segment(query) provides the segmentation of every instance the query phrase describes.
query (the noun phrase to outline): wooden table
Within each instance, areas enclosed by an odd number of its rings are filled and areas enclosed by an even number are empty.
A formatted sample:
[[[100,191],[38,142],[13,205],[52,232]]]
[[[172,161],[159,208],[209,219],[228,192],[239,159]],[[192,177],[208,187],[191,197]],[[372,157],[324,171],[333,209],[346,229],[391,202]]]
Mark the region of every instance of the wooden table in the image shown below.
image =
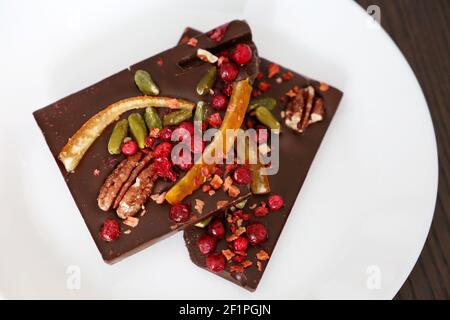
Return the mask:
[[[439,184],[437,201],[432,226],[422,253],[411,274],[397,295],[395,299],[449,299],[450,293],[449,267],[450,253],[449,225],[450,203],[450,192],[449,188],[450,174],[450,98],[450,83],[449,79],[450,71],[450,0],[355,0],[365,9],[370,5],[378,5],[381,10],[381,24],[399,47],[412,67],[425,94],[433,122],[437,141],[439,156]]]

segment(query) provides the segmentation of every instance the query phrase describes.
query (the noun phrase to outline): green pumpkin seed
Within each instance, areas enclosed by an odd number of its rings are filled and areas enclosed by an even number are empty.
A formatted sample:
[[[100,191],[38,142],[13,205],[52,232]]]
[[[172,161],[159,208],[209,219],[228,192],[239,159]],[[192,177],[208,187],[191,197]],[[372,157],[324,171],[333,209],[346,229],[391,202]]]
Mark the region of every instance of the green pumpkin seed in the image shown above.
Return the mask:
[[[147,71],[143,70],[137,70],[134,76],[134,79],[137,86],[142,93],[146,95],[152,95],[154,96],[159,94],[159,89],[157,85],[155,84],[150,75]]]
[[[163,125],[166,126],[170,126],[177,125],[182,122],[191,118],[192,116],[192,110],[178,110],[180,111],[175,111],[168,114],[164,116],[163,121]]]
[[[121,146],[123,141],[127,135],[128,131],[128,119],[124,119],[117,122],[111,134],[108,144],[108,152],[113,155],[122,153],[121,152]]]
[[[247,112],[249,112],[259,107],[264,107],[268,109],[269,110],[273,110],[276,106],[277,102],[276,99],[269,97],[261,97],[263,98],[259,98],[253,99],[251,100],[248,107]]]
[[[133,113],[129,115],[128,120],[131,132],[138,145],[141,149],[145,148],[145,138],[147,137],[148,133],[144,120],[140,114],[138,113]]]
[[[216,66],[212,66],[205,74],[198,83],[196,89],[198,94],[201,95],[205,95],[209,94],[217,78],[217,68]]]
[[[277,119],[275,118],[270,110],[264,107],[260,106],[261,107],[257,107],[255,113],[258,120],[276,133],[279,133],[281,129],[281,126]]]
[[[148,129],[150,130],[154,128],[161,129],[162,129],[162,122],[155,108],[151,107],[147,107],[144,114],[144,119]]]

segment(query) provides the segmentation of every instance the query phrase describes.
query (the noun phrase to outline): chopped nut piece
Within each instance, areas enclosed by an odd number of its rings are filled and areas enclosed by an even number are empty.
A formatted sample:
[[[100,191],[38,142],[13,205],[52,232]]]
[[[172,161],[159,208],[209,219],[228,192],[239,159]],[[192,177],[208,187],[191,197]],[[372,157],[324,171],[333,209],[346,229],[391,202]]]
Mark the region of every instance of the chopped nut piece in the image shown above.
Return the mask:
[[[228,190],[230,186],[232,186],[233,183],[233,179],[229,176],[227,176],[224,181],[223,186],[223,190],[226,191]]]
[[[281,84],[283,81],[281,77],[277,77],[275,81],[277,82],[275,83]]]
[[[224,255],[227,260],[228,261],[234,257],[235,255],[231,250],[227,249],[223,250],[222,249],[222,254]]]
[[[162,192],[164,193],[151,195],[151,199],[154,201],[156,202],[154,203],[160,204],[164,203],[165,199],[166,192]]]
[[[230,271],[231,273],[235,272],[242,273],[244,272],[244,268],[240,265],[233,265],[231,266],[230,267]]]
[[[246,228],[244,227],[239,227],[234,234],[237,236],[239,236],[246,232]]]
[[[229,242],[231,242],[237,239],[239,237],[235,234],[233,234],[231,235],[227,237],[226,236],[226,241]]]
[[[198,49],[197,50],[197,57],[203,61],[211,63],[215,63],[218,61],[218,57],[214,55],[210,52],[206,50],[200,48]]]
[[[208,191],[208,194],[211,196],[215,194],[215,191],[211,189],[211,190]]]
[[[195,199],[195,207],[194,207],[200,215],[201,214],[202,214],[205,203],[205,202],[199,199]]]
[[[187,45],[194,47],[197,46],[198,42],[198,39],[197,39],[193,37],[191,38],[187,41]]]
[[[122,233],[127,235],[131,233],[131,229],[128,229],[124,231],[124,232]]]
[[[240,193],[240,189],[236,186],[235,185],[231,185],[228,189],[228,195],[233,198],[237,197]]]
[[[262,265],[261,261],[257,261],[256,265],[257,263],[257,267],[258,271],[262,272]]]
[[[270,256],[269,255],[266,251],[262,250],[260,250],[256,255],[257,259],[261,261],[269,260]]]
[[[220,209],[226,207],[226,206],[228,203],[228,201],[226,200],[220,200],[222,201],[218,201],[216,205],[217,209]]]
[[[271,150],[267,143],[263,143],[265,144],[259,145],[258,149],[261,154],[266,156]]]
[[[95,169],[93,172],[94,177],[95,176],[99,176],[100,172],[100,170],[99,169]]]
[[[321,82],[319,87],[320,91],[323,91],[324,92],[329,90],[329,85],[327,83],[323,82]]]
[[[204,184],[202,187],[202,191],[204,192],[208,192],[211,188],[212,187],[208,184]]]
[[[300,132],[304,132],[308,124],[310,116],[314,101],[315,93],[315,89],[311,86],[306,87],[304,90],[306,94],[306,102],[305,109],[302,121],[301,121],[299,129]]]
[[[139,218],[134,217],[130,216],[129,216],[124,220],[123,221],[124,224],[129,226],[133,228],[137,226],[139,222]]]
[[[216,174],[213,178],[210,183],[213,188],[217,190],[218,189],[220,188],[223,183],[223,181],[221,177]]]
[[[323,120],[325,112],[323,100],[322,98],[319,98],[315,101],[314,106],[311,115],[311,120],[310,118],[309,124],[315,123]]]
[[[242,226],[243,220],[244,219],[238,219],[236,222],[237,226],[240,227]]]
[[[242,262],[242,266],[243,268],[247,268],[253,265],[253,262],[249,260],[246,260]]]
[[[252,210],[256,208],[257,206],[256,202],[255,204],[252,205],[248,208]]]

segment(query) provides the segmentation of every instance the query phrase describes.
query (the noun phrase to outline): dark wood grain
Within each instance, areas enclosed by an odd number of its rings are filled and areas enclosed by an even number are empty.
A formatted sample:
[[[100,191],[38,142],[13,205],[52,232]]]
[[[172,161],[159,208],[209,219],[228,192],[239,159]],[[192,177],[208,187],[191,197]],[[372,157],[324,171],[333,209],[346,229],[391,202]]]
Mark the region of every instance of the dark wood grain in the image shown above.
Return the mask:
[[[450,51],[449,47],[450,39],[450,0],[356,0],[364,8],[374,4],[379,6],[381,10],[381,24],[397,44],[414,70],[426,97],[434,125],[439,155],[439,182],[437,202],[433,222],[424,248],[418,261],[409,277],[397,295],[395,299],[449,299],[450,293],[449,267],[450,253],[449,228],[450,200],[449,182],[450,178],[450,133],[450,79]]]

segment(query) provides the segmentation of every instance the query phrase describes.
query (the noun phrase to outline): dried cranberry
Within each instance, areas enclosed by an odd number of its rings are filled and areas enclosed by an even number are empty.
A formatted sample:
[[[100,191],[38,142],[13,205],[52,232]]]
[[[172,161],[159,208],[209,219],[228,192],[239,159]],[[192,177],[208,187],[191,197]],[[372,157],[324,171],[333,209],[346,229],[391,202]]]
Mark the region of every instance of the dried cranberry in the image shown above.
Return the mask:
[[[213,113],[215,114],[211,114],[208,119],[208,122],[211,127],[219,127],[221,125],[222,121],[221,117],[219,113]]]
[[[175,222],[178,223],[186,222],[189,219],[190,215],[190,210],[188,206],[184,204],[177,204],[173,206],[172,206],[170,210],[169,215],[170,219]]]
[[[211,222],[208,227],[208,233],[219,238],[223,238],[225,234],[225,229],[223,223],[218,219],[216,219]]]
[[[225,262],[226,264],[225,257],[220,253],[215,253],[209,254],[206,258],[206,264],[207,268],[213,272],[218,272],[222,271],[225,267]]]
[[[107,219],[101,227],[100,230],[100,235],[104,241],[112,241],[118,238],[120,234],[120,227],[117,221],[113,219]]]
[[[240,251],[244,252],[247,249],[248,245],[249,242],[247,238],[242,236],[239,236],[238,238],[234,240],[233,245],[233,246],[236,251]]]
[[[145,138],[144,142],[146,147],[151,149],[154,145],[156,141],[156,139],[152,137],[149,136]]]
[[[261,206],[254,209],[254,215],[259,217],[266,216],[269,212],[268,208],[266,207]]]
[[[284,204],[284,200],[282,196],[280,195],[274,194],[276,195],[271,195],[268,199],[268,204],[270,208],[270,209],[275,211],[280,209]]]
[[[240,263],[244,261],[246,257],[241,255],[237,255],[233,257],[233,261],[237,263]]]
[[[163,142],[156,146],[153,152],[154,157],[157,158],[168,158],[170,155],[172,148],[172,144],[168,142]]]
[[[227,29],[228,29],[229,23],[227,23],[225,24],[220,26],[214,29],[208,33],[210,39],[216,42],[220,42],[224,36]]]
[[[206,234],[202,236],[201,236],[198,242],[198,247],[201,253],[204,254],[208,254],[212,252],[216,249],[217,242],[217,238],[213,236]]]
[[[222,91],[227,97],[230,97],[232,93],[233,87],[231,83],[226,83],[223,88]]]
[[[164,158],[156,158],[153,162],[153,167],[157,175],[162,178],[172,180],[170,181],[175,181],[176,179],[176,173],[172,170],[172,166],[170,162],[167,157],[162,157]]]
[[[233,212],[233,216],[237,218],[242,218],[243,214],[243,211],[241,210],[237,210]]]
[[[178,128],[184,129],[188,131],[188,133],[192,136],[194,133],[194,126],[193,122],[189,121],[185,121],[181,123]]]
[[[172,158],[173,163],[178,166],[181,170],[186,171],[190,169],[193,165],[192,161],[192,157],[190,153],[186,152],[186,155],[185,152],[185,148],[181,149],[180,153]]]
[[[235,80],[238,74],[238,69],[236,65],[234,63],[230,62],[223,62],[220,67],[219,73],[222,80],[226,81],[227,82],[231,82]]]
[[[251,224],[246,227],[246,232],[249,240],[252,245],[257,245],[263,242],[267,239],[268,235],[266,227],[262,224],[258,222],[254,222],[256,223]]]
[[[252,58],[252,50],[249,45],[245,44],[237,44],[232,54],[232,59],[237,63],[240,65],[243,65],[249,62]]]
[[[122,153],[127,156],[129,156],[133,155],[138,151],[138,147],[137,143],[133,140],[131,140],[127,142],[122,144],[121,149]]]
[[[174,132],[173,135],[174,139],[178,141],[184,141],[188,139],[189,138],[191,138],[194,133],[194,125],[192,122],[188,121],[183,121]]]
[[[160,138],[164,141],[170,141],[171,139],[173,130],[171,128],[167,127],[163,129],[162,129],[160,133]]]
[[[244,221],[246,221],[250,220],[251,216],[249,213],[244,213],[242,217]]]
[[[263,81],[261,81],[258,85],[258,89],[262,92],[263,92],[267,91],[270,87],[271,86],[269,82]]]
[[[233,177],[235,181],[239,184],[249,184],[251,181],[251,174],[249,169],[245,166],[239,166],[234,172]]]
[[[222,110],[226,109],[227,105],[227,99],[224,95],[220,94],[216,94],[212,99],[211,101],[211,105],[214,109],[218,110]]]

